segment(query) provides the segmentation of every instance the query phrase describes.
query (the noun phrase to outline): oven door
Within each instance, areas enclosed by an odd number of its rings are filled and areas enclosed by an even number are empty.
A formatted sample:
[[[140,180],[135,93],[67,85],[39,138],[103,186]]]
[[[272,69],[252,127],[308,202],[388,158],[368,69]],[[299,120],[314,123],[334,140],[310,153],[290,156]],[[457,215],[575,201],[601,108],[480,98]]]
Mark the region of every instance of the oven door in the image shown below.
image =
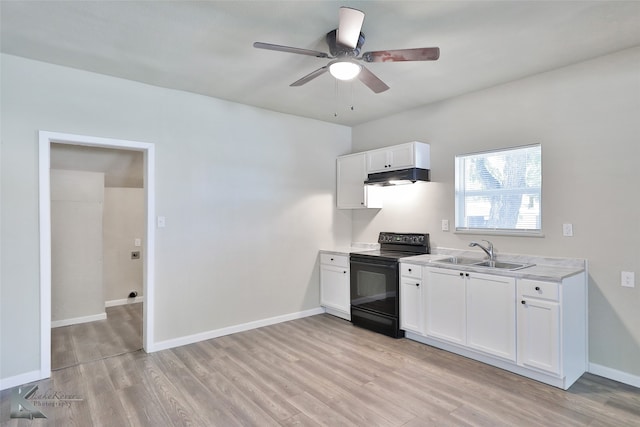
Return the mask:
[[[354,308],[398,318],[398,282],[399,281],[397,260],[389,260],[376,257],[356,256],[352,254],[350,262],[351,304]]]

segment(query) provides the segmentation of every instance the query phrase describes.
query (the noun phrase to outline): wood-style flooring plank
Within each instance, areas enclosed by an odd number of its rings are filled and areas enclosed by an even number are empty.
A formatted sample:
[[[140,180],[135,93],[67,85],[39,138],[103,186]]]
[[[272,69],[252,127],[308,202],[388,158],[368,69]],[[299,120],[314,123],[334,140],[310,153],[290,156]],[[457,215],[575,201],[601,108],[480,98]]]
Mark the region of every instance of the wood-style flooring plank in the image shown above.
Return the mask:
[[[588,374],[583,375],[569,390],[564,391],[482,363],[405,339],[394,339],[362,329],[330,315],[318,315],[218,338],[152,354],[137,351],[85,362],[52,372],[52,379],[37,382],[40,391],[50,390],[77,395],[81,398],[65,406],[44,408],[47,420],[9,420],[10,390],[0,392],[1,427],[78,426],[168,426],[173,425],[216,426],[383,426],[387,427],[450,426],[545,426],[640,427],[640,389]],[[134,318],[135,314],[123,309],[120,314],[123,319]],[[82,334],[90,335],[91,327],[84,325]],[[119,339],[106,339],[111,349]]]
[[[224,376],[238,389],[247,396],[266,413],[275,419],[281,421],[290,418],[299,413],[297,409],[290,404],[265,381],[261,378],[253,376],[244,370],[230,358],[226,356],[212,362],[211,367]]]
[[[313,396],[306,392],[291,398],[288,400],[301,411],[319,425],[329,427],[352,426],[352,423],[341,415],[333,410],[327,405]]]

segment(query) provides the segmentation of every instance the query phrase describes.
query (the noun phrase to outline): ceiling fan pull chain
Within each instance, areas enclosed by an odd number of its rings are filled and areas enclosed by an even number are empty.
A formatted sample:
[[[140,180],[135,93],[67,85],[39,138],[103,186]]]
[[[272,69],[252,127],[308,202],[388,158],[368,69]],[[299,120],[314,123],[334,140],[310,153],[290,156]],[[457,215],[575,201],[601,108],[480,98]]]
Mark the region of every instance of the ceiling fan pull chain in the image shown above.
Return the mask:
[[[351,81],[350,84],[350,110],[353,111],[354,111],[354,88],[353,81]]]

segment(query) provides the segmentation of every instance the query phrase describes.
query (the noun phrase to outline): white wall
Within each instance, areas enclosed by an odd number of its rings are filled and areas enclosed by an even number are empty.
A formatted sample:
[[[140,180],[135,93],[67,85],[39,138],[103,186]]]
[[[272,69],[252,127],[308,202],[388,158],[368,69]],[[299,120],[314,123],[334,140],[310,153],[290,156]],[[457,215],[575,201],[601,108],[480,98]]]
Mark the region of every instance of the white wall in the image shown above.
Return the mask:
[[[351,128],[282,114],[215,99],[33,61],[3,54],[1,58],[1,133],[2,149],[1,190],[0,379],[12,378],[39,369],[39,302],[37,130],[43,130],[151,142],[156,146],[156,214],[165,216],[167,226],[156,233],[156,293],[154,328],[157,342],[169,339],[319,307],[317,249],[347,244],[351,235],[351,213],[335,209],[335,158],[351,150]]]
[[[103,223],[104,173],[64,170],[51,170],[51,251],[52,255],[51,294],[51,315],[52,325],[63,325],[77,323],[105,315],[103,284],[103,241],[102,237]]]
[[[130,291],[136,291],[139,296],[143,296],[143,260],[142,247],[135,247],[135,239],[140,238],[143,245],[145,230],[145,217],[144,188],[134,188],[107,187],[104,191],[103,244],[104,259],[103,268],[104,298],[106,302],[127,299]],[[134,251],[139,251],[141,255],[140,259],[132,259],[130,253]]]
[[[440,231],[441,218],[454,222],[454,158],[456,154],[536,143],[542,143],[543,192],[542,223],[545,238],[503,237],[488,236],[502,252],[586,258],[589,262],[590,361],[595,364],[640,378],[640,202],[636,189],[640,178],[640,47],[511,83],[434,104],[353,128],[354,152],[414,140],[431,143],[432,182],[385,189],[385,207],[381,210],[355,212],[353,216],[353,241],[375,241],[378,231],[403,231],[430,232],[433,246],[466,248],[468,242],[481,237]],[[632,289],[619,286],[621,270],[636,272],[636,287]],[[562,237],[562,225],[573,222],[574,237]]]

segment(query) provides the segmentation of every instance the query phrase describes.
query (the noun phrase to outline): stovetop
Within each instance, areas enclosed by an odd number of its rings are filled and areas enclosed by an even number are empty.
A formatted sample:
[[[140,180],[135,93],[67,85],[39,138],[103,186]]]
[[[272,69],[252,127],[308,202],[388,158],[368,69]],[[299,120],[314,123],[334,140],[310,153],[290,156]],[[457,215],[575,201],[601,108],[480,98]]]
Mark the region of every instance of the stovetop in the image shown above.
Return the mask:
[[[351,255],[361,256],[376,257],[392,259],[397,259],[419,255],[420,253],[401,251],[379,250],[373,250],[371,251],[356,252]]]
[[[380,246],[380,250],[366,251],[351,254],[356,256],[373,257],[382,258],[392,260],[397,260],[401,258],[430,253],[429,234],[407,233],[380,232],[378,240]]]

